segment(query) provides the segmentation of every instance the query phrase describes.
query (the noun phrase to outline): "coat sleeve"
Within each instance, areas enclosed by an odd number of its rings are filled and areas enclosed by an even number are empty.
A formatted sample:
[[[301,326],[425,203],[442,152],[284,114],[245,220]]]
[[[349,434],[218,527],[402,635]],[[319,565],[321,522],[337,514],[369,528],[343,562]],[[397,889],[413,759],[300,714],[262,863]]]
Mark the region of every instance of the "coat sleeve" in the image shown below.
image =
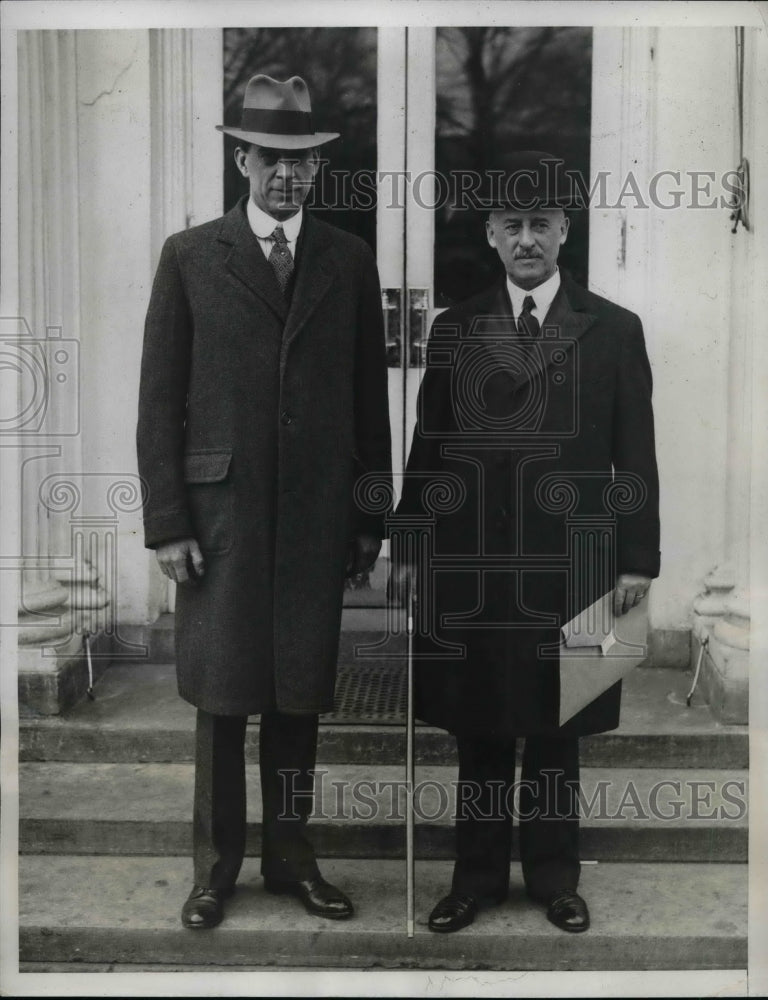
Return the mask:
[[[651,577],[658,577],[660,566],[659,487],[655,448],[654,420],[652,406],[652,375],[639,318],[635,316],[624,336],[618,370],[614,410],[613,437],[613,462],[615,478],[614,501],[617,519],[617,572],[622,573],[635,573]]]
[[[366,246],[362,251],[361,280],[357,322],[354,399],[355,437],[355,487],[363,476],[371,473],[376,479],[371,488],[356,489],[353,504],[353,529],[356,534],[372,534],[380,538],[384,535],[386,518],[390,512],[388,499],[381,503],[383,497],[391,498],[392,469],[388,395],[388,375],[380,285],[374,256]]]
[[[145,325],[140,381],[137,438],[138,469],[144,485],[144,520],[145,544],[149,549],[177,538],[193,536],[193,522],[187,505],[183,471],[185,420],[192,340],[192,323],[172,236],[163,247],[151,294]]]

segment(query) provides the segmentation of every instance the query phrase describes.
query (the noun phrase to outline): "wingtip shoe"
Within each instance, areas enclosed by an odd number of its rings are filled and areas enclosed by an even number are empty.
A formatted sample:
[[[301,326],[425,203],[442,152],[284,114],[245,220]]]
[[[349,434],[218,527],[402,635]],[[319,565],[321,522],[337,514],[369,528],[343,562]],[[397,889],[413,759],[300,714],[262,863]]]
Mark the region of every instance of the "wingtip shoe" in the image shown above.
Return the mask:
[[[232,895],[235,887],[229,887],[222,889],[209,888],[195,885],[183,906],[181,916],[183,927],[190,929],[209,929],[218,925],[224,917],[224,901]]]

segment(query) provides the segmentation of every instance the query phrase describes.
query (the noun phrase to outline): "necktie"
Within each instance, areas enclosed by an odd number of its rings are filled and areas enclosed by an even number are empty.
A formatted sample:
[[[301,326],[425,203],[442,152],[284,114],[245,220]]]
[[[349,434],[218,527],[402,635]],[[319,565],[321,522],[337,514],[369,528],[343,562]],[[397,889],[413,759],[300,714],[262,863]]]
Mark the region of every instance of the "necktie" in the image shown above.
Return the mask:
[[[535,302],[532,296],[526,296],[523,301],[523,307],[517,321],[517,328],[519,336],[525,340],[531,342],[540,336],[540,325],[537,319],[533,314],[533,310],[535,307]]]
[[[282,225],[277,224],[271,235],[273,245],[268,260],[274,271],[281,289],[285,295],[294,267],[294,263]]]

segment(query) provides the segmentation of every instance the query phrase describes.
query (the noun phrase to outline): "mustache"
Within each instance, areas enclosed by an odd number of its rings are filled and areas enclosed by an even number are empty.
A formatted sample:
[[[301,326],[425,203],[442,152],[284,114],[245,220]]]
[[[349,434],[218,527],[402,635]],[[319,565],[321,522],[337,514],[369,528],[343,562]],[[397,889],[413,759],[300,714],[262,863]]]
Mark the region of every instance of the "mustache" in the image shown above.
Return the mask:
[[[534,259],[541,259],[542,255],[535,253],[522,253],[518,254],[515,254],[513,259],[517,260]]]

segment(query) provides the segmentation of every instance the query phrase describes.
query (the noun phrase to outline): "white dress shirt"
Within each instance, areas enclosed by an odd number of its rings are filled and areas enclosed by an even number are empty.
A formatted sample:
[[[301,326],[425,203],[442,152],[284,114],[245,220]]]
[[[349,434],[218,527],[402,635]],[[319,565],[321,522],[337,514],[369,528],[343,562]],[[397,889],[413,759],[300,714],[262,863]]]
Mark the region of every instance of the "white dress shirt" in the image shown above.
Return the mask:
[[[295,261],[296,253],[296,247],[303,219],[303,208],[299,208],[296,214],[281,222],[266,213],[261,209],[249,198],[247,204],[247,215],[250,226],[266,258],[269,259],[274,243],[271,235],[277,224],[282,225],[291,255]]]
[[[517,319],[522,311],[524,299],[530,295],[533,299],[536,306],[532,311],[541,328],[562,281],[557,267],[553,274],[548,279],[538,286],[530,290],[523,289],[515,284],[507,276],[507,287],[510,297],[514,318]]]

